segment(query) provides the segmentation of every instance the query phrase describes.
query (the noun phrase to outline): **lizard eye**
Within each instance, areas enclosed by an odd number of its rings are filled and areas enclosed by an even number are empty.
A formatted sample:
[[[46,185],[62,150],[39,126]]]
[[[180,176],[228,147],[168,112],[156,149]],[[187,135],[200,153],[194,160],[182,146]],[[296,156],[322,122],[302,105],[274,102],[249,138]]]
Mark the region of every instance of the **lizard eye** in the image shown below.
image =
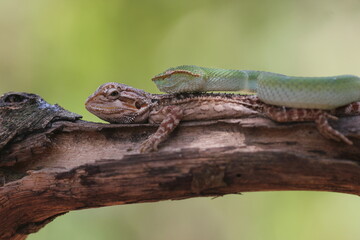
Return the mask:
[[[141,104],[139,102],[135,102],[135,106],[138,110],[139,109],[141,108]]]
[[[113,99],[117,98],[119,95],[120,94],[118,90],[114,89],[114,90],[109,91],[108,96],[112,98]]]

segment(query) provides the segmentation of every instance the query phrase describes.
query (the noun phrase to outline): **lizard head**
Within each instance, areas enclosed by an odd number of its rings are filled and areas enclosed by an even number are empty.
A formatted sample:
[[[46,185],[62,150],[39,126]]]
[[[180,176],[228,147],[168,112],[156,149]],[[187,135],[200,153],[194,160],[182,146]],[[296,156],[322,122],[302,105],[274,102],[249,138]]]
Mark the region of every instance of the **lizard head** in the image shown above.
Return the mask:
[[[88,111],[100,118],[111,123],[141,123],[147,121],[151,105],[151,94],[141,90],[122,84],[110,82],[102,85],[89,97],[85,103],[85,106]]]

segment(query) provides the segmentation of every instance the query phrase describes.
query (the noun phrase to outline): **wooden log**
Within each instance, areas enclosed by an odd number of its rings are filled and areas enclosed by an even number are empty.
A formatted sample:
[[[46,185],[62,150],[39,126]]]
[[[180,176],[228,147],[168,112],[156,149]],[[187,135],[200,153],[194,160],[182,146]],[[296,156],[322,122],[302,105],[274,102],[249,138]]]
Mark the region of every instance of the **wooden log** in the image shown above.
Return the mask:
[[[80,116],[58,107],[43,103],[38,96],[14,93],[9,99],[0,98],[0,119],[2,124],[0,162],[0,239],[25,239],[27,235],[37,231],[58,216],[73,210],[122,204],[149,202],[172,199],[180,199],[203,196],[220,196],[225,194],[253,191],[305,190],[340,192],[360,195],[360,116],[342,118],[337,122],[331,122],[336,128],[351,138],[354,143],[352,146],[322,138],[312,123],[278,124],[264,118],[250,118],[182,123],[166,142],[161,144],[158,152],[146,154],[138,154],[138,148],[142,142],[155,131],[157,126],[148,124],[108,124],[94,123],[78,120]],[[28,110],[41,112],[29,114]]]

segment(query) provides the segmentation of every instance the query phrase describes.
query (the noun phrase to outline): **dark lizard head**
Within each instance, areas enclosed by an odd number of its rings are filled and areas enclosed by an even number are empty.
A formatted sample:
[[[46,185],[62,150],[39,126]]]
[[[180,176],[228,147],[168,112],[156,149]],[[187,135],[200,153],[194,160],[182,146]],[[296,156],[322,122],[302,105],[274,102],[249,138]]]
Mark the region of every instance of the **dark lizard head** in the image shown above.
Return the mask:
[[[100,118],[111,123],[139,123],[146,122],[148,119],[150,108],[152,106],[151,99],[151,94],[141,90],[122,84],[112,82],[101,85],[85,102],[85,106],[87,110]]]

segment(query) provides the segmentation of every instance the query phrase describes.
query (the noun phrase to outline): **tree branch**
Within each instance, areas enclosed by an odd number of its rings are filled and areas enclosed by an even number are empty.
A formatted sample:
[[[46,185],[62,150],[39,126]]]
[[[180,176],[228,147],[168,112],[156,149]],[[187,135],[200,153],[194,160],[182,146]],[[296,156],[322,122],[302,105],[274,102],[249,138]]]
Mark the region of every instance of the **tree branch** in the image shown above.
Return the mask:
[[[148,124],[106,124],[94,123],[77,120],[80,116],[59,108],[54,110],[52,105],[41,108],[38,95],[25,96],[21,99],[14,97],[7,100],[3,97],[0,101],[1,130],[0,175],[0,239],[25,239],[28,234],[37,231],[58,216],[72,210],[121,204],[148,202],[204,196],[220,196],[225,194],[249,191],[298,190],[332,191],[360,195],[360,116],[343,118],[337,122],[331,123],[354,141],[354,145],[350,146],[325,139],[319,134],[313,123],[291,124],[278,124],[264,118],[248,118],[244,119],[182,123],[180,126],[160,148],[159,152],[148,154],[138,154],[137,150],[141,142],[156,130],[156,126]],[[31,111],[47,109],[45,114],[26,114],[21,110],[27,108],[32,105]],[[24,124],[14,130],[14,123],[19,123],[19,118]],[[9,118],[9,114],[22,111],[18,116]]]

